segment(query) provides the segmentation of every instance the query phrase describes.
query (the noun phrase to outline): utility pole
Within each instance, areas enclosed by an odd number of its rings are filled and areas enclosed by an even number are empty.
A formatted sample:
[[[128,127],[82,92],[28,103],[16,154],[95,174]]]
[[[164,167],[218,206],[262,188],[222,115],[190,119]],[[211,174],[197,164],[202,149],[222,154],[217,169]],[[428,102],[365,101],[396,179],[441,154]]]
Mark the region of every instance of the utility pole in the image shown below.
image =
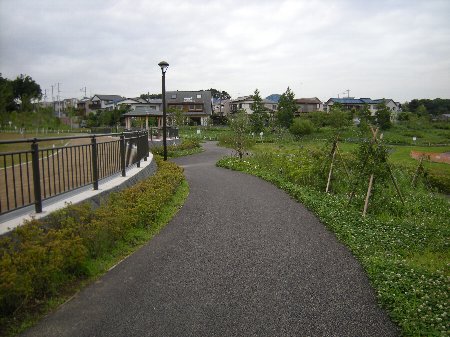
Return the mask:
[[[350,89],[348,89],[343,92],[347,92],[347,98],[351,97],[350,96]]]
[[[60,84],[58,81],[57,85],[57,89],[58,95],[57,94],[58,106],[58,116],[60,119],[61,115],[60,99]]]
[[[84,97],[82,98],[87,98],[86,93],[87,89],[86,86],[80,89],[81,92],[85,91],[84,92]]]

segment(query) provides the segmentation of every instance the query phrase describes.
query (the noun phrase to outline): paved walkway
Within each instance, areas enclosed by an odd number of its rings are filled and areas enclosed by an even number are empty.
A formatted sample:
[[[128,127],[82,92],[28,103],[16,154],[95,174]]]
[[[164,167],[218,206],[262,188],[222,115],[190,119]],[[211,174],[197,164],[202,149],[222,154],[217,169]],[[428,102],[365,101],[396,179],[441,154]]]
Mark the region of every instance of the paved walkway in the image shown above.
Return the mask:
[[[175,160],[184,168],[190,186],[190,194],[184,207],[159,235],[148,244],[114,268],[97,282],[80,293],[24,335],[29,336],[394,336],[398,333],[386,315],[376,304],[373,291],[361,267],[352,256],[312,214],[282,191],[255,177],[215,167],[215,161],[227,152],[208,142],[205,153]]]

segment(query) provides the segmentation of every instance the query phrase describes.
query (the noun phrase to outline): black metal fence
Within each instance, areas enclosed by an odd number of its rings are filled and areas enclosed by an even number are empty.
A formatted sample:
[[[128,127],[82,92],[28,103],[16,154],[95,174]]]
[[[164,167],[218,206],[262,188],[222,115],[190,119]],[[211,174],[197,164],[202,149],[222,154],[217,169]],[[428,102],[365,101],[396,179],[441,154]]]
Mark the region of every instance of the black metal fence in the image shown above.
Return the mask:
[[[101,134],[85,136],[61,137],[4,141],[0,141],[0,145],[16,148],[25,147],[23,149],[0,153],[0,215],[35,203],[36,213],[42,212],[42,201],[69,191],[92,184],[94,189],[98,189],[99,180],[120,172],[122,176],[126,176],[126,168],[135,164],[139,167],[141,160],[147,160],[149,152],[148,135],[146,131],[109,134]],[[54,142],[67,142],[56,147]],[[27,143],[31,145],[29,149]]]

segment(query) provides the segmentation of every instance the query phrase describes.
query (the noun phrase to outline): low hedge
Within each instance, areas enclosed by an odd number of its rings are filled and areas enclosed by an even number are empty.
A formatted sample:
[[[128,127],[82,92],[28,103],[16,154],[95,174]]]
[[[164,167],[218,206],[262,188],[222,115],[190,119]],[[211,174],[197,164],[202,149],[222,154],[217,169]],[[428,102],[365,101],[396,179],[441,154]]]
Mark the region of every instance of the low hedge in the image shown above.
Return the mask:
[[[163,206],[170,201],[176,190],[184,180],[183,169],[170,162],[165,162],[157,158],[158,170],[154,175],[125,190],[110,194],[109,198],[103,201],[99,208],[94,210],[89,202],[76,205],[69,205],[63,209],[53,213],[44,221],[32,220],[17,228],[8,236],[0,239],[0,336],[5,332],[5,327],[23,311],[30,310],[63,291],[65,286],[74,281],[92,276],[90,269],[94,260],[106,255],[118,245],[133,240],[132,229],[151,229]]]

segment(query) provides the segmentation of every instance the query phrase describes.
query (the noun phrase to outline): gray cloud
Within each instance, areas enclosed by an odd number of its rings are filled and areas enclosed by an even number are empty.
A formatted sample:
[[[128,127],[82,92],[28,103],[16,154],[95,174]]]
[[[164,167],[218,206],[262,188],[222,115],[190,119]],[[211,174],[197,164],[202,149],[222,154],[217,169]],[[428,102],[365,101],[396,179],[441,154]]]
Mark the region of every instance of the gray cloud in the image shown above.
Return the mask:
[[[419,1],[358,1],[354,0],[302,1],[240,1],[236,0],[214,1],[187,0],[117,1],[49,1],[1,0],[0,5],[0,73],[11,78],[21,73],[29,74],[45,89],[60,81],[63,97],[81,97],[80,88],[86,86],[91,94],[102,93],[135,96],[147,91],[160,92],[160,71],[156,63],[164,59],[171,65],[167,74],[167,87],[171,90],[199,89],[213,87],[225,90],[234,95],[252,93],[256,87],[265,95],[283,92],[289,85],[299,97],[317,96],[326,99],[351,88],[351,95],[369,97],[391,97],[400,101],[424,97],[448,97],[450,90],[450,25],[446,16],[450,11],[450,2],[437,0]]]

